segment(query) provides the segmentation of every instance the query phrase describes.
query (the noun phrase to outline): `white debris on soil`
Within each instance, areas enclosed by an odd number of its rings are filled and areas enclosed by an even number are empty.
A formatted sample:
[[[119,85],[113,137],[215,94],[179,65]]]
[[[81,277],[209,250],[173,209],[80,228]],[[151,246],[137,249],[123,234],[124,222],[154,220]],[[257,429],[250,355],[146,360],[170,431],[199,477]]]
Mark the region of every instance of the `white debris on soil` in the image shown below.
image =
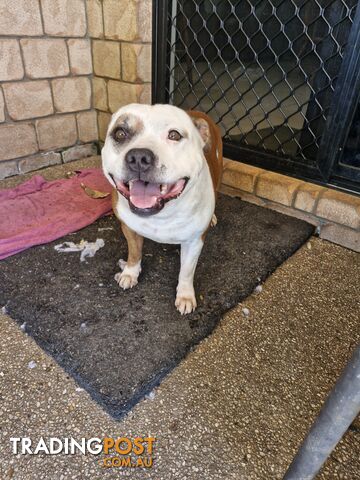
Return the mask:
[[[121,270],[123,271],[126,266],[126,262],[127,263],[125,260],[121,259],[119,259],[118,264]]]
[[[56,251],[61,252],[74,252],[81,251],[80,261],[82,262],[88,257],[93,257],[100,248],[104,247],[105,243],[103,239],[98,239],[94,242],[89,242],[82,239],[77,245],[73,242],[66,242],[59,244],[54,247]]]
[[[24,332],[26,329],[26,322],[24,322],[20,327],[20,329]]]
[[[80,387],[76,387],[75,391],[77,392],[81,392],[85,390],[84,389]]]
[[[257,293],[261,293],[263,289],[262,285],[257,285],[255,288],[254,292]]]
[[[6,313],[7,315],[7,310],[6,306],[2,306],[4,307],[1,307],[1,313],[5,315]]]
[[[36,368],[37,364],[36,362],[32,360],[32,361],[29,362],[28,367],[29,369],[33,369]]]
[[[242,307],[242,312],[245,317],[248,317],[250,314],[250,310],[248,308],[244,307],[243,309]]]
[[[114,230],[114,228],[112,227],[99,227],[98,230],[99,231]]]
[[[150,400],[154,400],[155,396],[155,391],[151,391],[150,393],[146,395],[146,398]]]

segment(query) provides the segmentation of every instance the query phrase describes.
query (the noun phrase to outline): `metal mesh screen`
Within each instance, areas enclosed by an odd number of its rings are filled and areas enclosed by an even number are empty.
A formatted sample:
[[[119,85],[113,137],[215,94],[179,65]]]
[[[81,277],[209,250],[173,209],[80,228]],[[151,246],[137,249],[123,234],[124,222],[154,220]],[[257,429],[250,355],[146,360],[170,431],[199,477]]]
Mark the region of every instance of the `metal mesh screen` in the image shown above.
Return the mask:
[[[239,1],[217,0],[169,0],[168,6],[167,63],[167,95],[170,102],[183,108],[199,109],[209,114],[221,127],[225,142],[290,158],[303,163],[314,164],[333,95],[337,78],[354,15],[357,0],[243,0]]]

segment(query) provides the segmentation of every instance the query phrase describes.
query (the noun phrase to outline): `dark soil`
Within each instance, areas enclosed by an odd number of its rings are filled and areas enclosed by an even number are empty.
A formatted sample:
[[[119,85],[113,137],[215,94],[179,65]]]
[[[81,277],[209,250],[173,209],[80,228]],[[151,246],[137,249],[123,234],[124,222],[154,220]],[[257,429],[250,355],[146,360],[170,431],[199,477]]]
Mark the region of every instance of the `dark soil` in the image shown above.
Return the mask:
[[[313,231],[313,227],[302,221],[228,197],[220,196],[217,209],[218,225],[209,231],[196,271],[195,280],[198,308],[192,315],[182,316],[176,311],[174,304],[179,262],[179,247],[159,244],[145,240],[143,266],[139,283],[134,289],[126,291],[120,290],[113,276],[119,271],[118,258],[126,258],[126,242],[120,233],[117,220],[112,216],[105,217],[88,227],[44,246],[35,247],[2,261],[0,265],[0,305],[5,305],[8,312],[20,324],[26,322],[25,330],[114,417],[119,417],[155,386],[186,354],[195,345],[212,331],[224,313],[251,293],[255,287],[306,241]],[[81,239],[92,241],[102,237],[106,245],[85,262],[80,263],[80,253],[58,253],[53,246],[67,240],[78,243]]]

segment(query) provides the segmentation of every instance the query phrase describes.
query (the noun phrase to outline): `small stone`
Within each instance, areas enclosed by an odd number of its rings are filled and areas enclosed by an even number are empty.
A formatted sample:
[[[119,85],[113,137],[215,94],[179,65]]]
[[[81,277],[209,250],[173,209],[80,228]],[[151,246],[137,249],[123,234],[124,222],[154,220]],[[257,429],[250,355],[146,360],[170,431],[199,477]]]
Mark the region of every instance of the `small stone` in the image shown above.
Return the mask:
[[[256,292],[254,293],[261,293],[263,289],[262,285],[257,285],[254,291]]]
[[[146,398],[150,400],[154,400],[155,396],[155,392],[154,391],[150,392],[150,393],[146,395]]]
[[[26,329],[26,322],[24,322],[20,327],[20,328],[24,333]]]
[[[244,307],[243,309],[242,307],[242,312],[245,317],[248,317],[250,314],[250,310],[248,308]]]
[[[28,364],[28,368],[30,369],[32,369],[36,368],[37,364],[33,359],[32,362],[31,360]]]

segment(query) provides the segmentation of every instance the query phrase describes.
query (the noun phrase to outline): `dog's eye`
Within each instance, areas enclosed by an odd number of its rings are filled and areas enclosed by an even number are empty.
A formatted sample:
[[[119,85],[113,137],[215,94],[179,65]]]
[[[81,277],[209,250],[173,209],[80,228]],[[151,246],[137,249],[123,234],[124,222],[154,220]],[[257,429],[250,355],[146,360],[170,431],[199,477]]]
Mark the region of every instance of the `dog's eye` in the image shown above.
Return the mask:
[[[178,141],[182,139],[183,138],[181,134],[178,131],[174,130],[170,130],[168,134],[168,139],[169,139],[173,141]]]
[[[116,129],[113,133],[113,138],[117,141],[121,141],[127,138],[128,134],[127,133],[124,129],[120,127],[121,128]]]

